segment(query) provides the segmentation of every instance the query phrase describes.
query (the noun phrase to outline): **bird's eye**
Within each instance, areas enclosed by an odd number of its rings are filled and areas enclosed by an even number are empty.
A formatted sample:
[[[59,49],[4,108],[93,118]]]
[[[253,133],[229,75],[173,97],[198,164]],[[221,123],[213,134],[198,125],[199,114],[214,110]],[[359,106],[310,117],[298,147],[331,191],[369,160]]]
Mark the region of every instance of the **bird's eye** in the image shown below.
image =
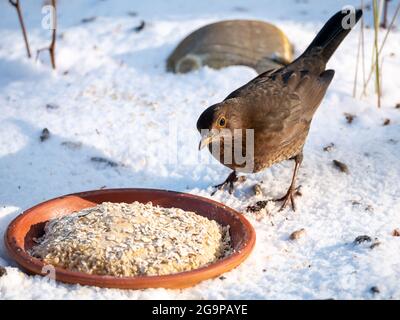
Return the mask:
[[[218,121],[219,128],[220,127],[225,127],[226,123],[226,121],[225,117],[222,116]]]

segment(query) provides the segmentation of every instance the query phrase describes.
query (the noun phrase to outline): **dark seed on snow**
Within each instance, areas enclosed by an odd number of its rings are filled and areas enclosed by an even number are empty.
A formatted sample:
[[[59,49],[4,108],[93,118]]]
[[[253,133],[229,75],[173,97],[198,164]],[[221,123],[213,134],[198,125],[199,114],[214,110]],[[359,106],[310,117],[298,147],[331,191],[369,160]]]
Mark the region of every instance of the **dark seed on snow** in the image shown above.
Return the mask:
[[[252,206],[248,206],[246,210],[248,211],[246,212],[258,212],[264,208],[265,208],[268,202],[269,201],[262,200],[264,201],[260,201],[256,202],[256,204]]]
[[[323,151],[327,152],[331,152],[335,145],[333,144],[335,143],[330,143],[330,144],[324,147],[323,150]]]
[[[1,266],[0,267],[0,277],[1,277],[7,274],[7,272],[5,268]]]
[[[347,123],[350,124],[353,122],[356,117],[355,115],[348,113],[344,113]]]
[[[304,236],[306,232],[304,228],[297,230],[290,234],[289,239],[292,240],[297,240]]]
[[[346,164],[344,164],[344,163],[337,160],[333,160],[333,165],[342,172],[348,174],[349,174],[349,170]]]
[[[377,294],[380,293],[380,289],[376,286],[374,286],[370,288],[370,290],[373,294]]]
[[[59,105],[52,103],[48,103],[47,105],[46,103],[46,107],[47,109],[56,110],[54,109],[59,109]]]
[[[296,196],[301,197],[303,194],[301,190],[302,190],[302,186],[300,185],[296,188],[295,195]]]
[[[233,11],[242,12],[246,12],[250,11],[248,9],[244,7],[236,6],[237,7],[233,7]]]
[[[76,150],[82,147],[82,143],[80,142],[68,141],[64,141],[60,144],[63,146],[67,148],[72,150]]]
[[[260,196],[258,195],[262,195],[262,190],[260,185],[259,184],[255,184],[253,187],[253,191],[255,195]]]
[[[220,276],[219,279],[221,280],[225,280],[227,278],[224,276]]]
[[[383,126],[386,126],[390,124],[391,120],[388,118],[386,118],[383,123]]]
[[[370,249],[374,249],[376,247],[381,245],[381,242],[377,241],[373,243],[370,247]]]
[[[373,206],[371,205],[367,205],[364,210],[368,212],[373,212],[374,210]]]
[[[106,159],[102,157],[92,157],[91,160],[93,162],[95,162],[103,164],[107,166],[113,167],[117,167],[118,165],[119,164],[111,160]]]
[[[394,229],[392,232],[392,236],[396,237],[400,237],[400,229]]]
[[[356,237],[354,241],[354,244],[360,244],[364,242],[371,242],[372,240],[372,238],[370,236],[366,235],[361,235],[357,237]]]
[[[92,17],[84,18],[81,20],[81,23],[89,23],[94,21],[98,18],[95,16]]]
[[[44,128],[41,133],[40,137],[40,141],[43,142],[48,139],[49,139],[50,135],[50,131],[46,128]]]
[[[133,29],[135,32],[139,32],[143,30],[145,26],[145,21],[142,20],[138,26],[133,28]]]

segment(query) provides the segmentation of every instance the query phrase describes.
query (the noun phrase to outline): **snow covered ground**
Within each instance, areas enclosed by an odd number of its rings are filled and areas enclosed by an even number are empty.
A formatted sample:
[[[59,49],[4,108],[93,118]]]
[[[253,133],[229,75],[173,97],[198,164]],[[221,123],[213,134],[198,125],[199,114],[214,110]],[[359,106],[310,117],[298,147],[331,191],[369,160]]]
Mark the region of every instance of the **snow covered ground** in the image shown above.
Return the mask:
[[[25,209],[37,203],[63,194],[105,187],[145,187],[171,189],[210,197],[211,186],[224,180],[230,171],[212,159],[208,152],[198,153],[199,135],[195,128],[196,120],[205,107],[221,100],[230,92],[256,75],[251,68],[236,66],[217,71],[207,68],[185,75],[165,73],[165,59],[180,40],[189,32],[205,24],[222,19],[239,18],[261,19],[275,23],[287,33],[299,54],[308,44],[325,21],[345,4],[359,5],[359,0],[304,0],[258,1],[220,0],[188,1],[184,0],[160,1],[69,1],[59,0],[59,37],[57,41],[56,57],[58,68],[54,73],[44,51],[39,62],[27,59],[15,11],[5,0],[0,3],[0,230],[1,237],[9,222]],[[400,227],[400,110],[394,107],[400,100],[400,34],[397,30],[390,35],[384,51],[383,77],[384,93],[382,110],[377,110],[373,94],[361,100],[352,98],[352,93],[359,28],[344,41],[328,65],[336,71],[336,75],[324,101],[316,114],[305,150],[305,158],[299,177],[303,195],[297,200],[298,211],[277,212],[278,204],[269,203],[266,211],[256,215],[245,212],[245,208],[256,201],[281,196],[289,185],[293,164],[288,161],[251,177],[231,195],[220,191],[213,198],[244,213],[256,229],[257,243],[251,257],[239,267],[225,275],[226,279],[213,279],[186,290],[157,289],[130,291],[105,289],[51,283],[43,278],[23,274],[7,256],[3,243],[0,244],[0,266],[6,266],[7,274],[0,278],[0,299],[20,298],[159,299],[319,299],[400,298],[400,237],[391,236],[393,230]],[[50,33],[41,28],[41,1],[22,1],[32,51],[48,45]],[[90,161],[95,156],[106,158],[118,163],[117,167],[104,166]],[[334,158],[347,164],[351,174],[344,174],[331,165]],[[289,234],[304,227],[307,235],[297,241],[288,240]],[[361,235],[369,235],[374,241],[354,246],[352,240]],[[367,60],[369,63],[373,32],[370,28],[366,33]],[[264,195],[256,197],[251,188],[261,180]],[[51,137],[43,143],[38,139],[43,128],[50,129]],[[131,30],[143,20],[147,23],[139,34]],[[346,123],[345,112],[357,115],[352,124]],[[97,17],[93,22],[81,23],[82,18]],[[330,152],[322,151],[330,142],[335,145]],[[180,153],[173,157],[174,140]],[[371,12],[366,12],[367,24],[371,25]],[[376,285],[381,293],[373,294],[370,289]],[[390,118],[390,125],[382,126],[385,118]],[[373,242],[380,242],[380,246],[370,247]],[[172,133],[179,127],[175,141]]]

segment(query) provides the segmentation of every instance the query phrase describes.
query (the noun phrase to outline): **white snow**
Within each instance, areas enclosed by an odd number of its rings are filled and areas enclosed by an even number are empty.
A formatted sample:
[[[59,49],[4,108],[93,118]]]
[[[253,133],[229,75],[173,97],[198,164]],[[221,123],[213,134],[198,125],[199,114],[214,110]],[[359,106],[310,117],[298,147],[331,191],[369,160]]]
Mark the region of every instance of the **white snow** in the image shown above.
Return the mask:
[[[359,0],[299,1],[288,0],[272,1],[207,0],[201,1],[174,0],[170,1],[71,1],[59,0],[59,35],[56,51],[57,71],[51,71],[46,51],[42,53],[38,62],[27,59],[15,11],[5,0],[0,3],[0,229],[1,238],[10,221],[24,210],[44,200],[68,193],[101,188],[138,187],[171,189],[210,197],[211,186],[225,179],[229,170],[212,159],[208,152],[198,152],[199,135],[195,127],[198,116],[206,107],[223,99],[227,94],[256,75],[251,68],[236,66],[217,71],[207,68],[185,75],[176,75],[165,72],[165,59],[183,37],[200,26],[222,19],[241,18],[261,19],[275,23],[287,33],[299,54],[307,45],[325,21],[345,4],[359,5]],[[53,283],[42,277],[25,275],[7,255],[3,243],[0,244],[0,265],[6,267],[7,275],[0,278],[0,298],[52,299],[292,299],[347,299],[400,299],[400,237],[391,236],[392,230],[400,227],[400,147],[400,110],[393,108],[400,100],[400,34],[397,30],[390,35],[384,51],[383,79],[384,89],[382,108],[378,111],[372,85],[369,97],[354,100],[352,93],[359,28],[350,34],[330,61],[329,67],[336,70],[335,78],[315,117],[305,149],[305,158],[299,176],[303,196],[297,199],[298,212],[278,211],[278,204],[269,203],[266,213],[256,216],[244,210],[256,201],[281,196],[288,186],[292,172],[293,162],[286,162],[252,176],[231,195],[220,191],[212,198],[245,213],[257,231],[257,244],[250,258],[236,269],[226,274],[226,280],[214,279],[185,290],[156,289],[129,291]],[[22,1],[32,52],[50,42],[50,32],[41,28],[41,1]],[[100,156],[122,164],[116,168],[102,166],[89,161],[92,156]],[[369,243],[354,245],[353,239],[365,234],[382,243],[372,250]],[[366,62],[371,61],[373,30],[366,31]],[[331,166],[334,158],[346,163],[351,171],[348,176]],[[288,235],[299,228],[306,228],[306,235],[298,241],[288,241]],[[38,138],[45,126],[51,131],[51,138],[41,144]],[[252,186],[261,180],[264,195],[253,196]],[[351,126],[345,122],[345,111],[357,115]],[[147,21],[144,30],[137,34],[131,30],[143,20]],[[81,147],[73,148],[61,144],[66,141],[81,143]],[[336,145],[330,153],[321,150],[332,141]],[[94,22],[82,24],[81,19],[97,16]],[[378,286],[381,293],[373,295],[369,289]],[[371,12],[366,12],[367,24],[371,25]],[[390,118],[390,125],[382,126],[385,118]],[[57,109],[46,109],[46,104],[56,105]],[[128,16],[129,11],[138,12],[136,17]]]

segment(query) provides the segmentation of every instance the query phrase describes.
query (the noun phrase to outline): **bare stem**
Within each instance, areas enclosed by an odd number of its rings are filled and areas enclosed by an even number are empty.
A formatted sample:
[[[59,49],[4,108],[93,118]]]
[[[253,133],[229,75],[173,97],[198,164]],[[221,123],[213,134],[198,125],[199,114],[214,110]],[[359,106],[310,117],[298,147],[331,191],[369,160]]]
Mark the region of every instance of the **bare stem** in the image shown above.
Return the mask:
[[[355,74],[354,81],[353,92],[353,96],[355,99],[357,92],[357,85],[359,64],[360,56],[361,46],[361,42],[362,34],[360,30],[359,42],[358,43],[357,56],[356,63]]]
[[[56,18],[57,13],[56,4],[56,0],[52,0],[52,6],[54,7],[55,13],[55,25],[53,29],[52,36],[52,40],[49,49],[51,61],[52,67],[54,69],[56,69],[55,54],[56,35],[56,27],[57,21],[56,23],[57,16]]]
[[[386,29],[387,27],[387,19],[388,11],[388,7],[390,0],[384,0],[383,18],[383,19],[380,26],[381,26],[381,27]]]
[[[48,50],[49,52],[51,63],[53,69],[56,69],[55,52],[56,39],[57,23],[57,19],[56,14],[57,16],[56,0],[51,0],[51,5],[53,6],[54,10],[54,24],[52,30],[52,37],[50,45],[48,47],[42,48],[38,50],[37,51],[36,60],[39,56],[42,51]]]
[[[381,107],[381,88],[380,84],[379,55],[378,43],[379,27],[379,15],[378,2],[379,1],[375,0],[373,1],[374,21],[374,38],[375,68],[375,75],[376,87],[378,109],[379,108]]]
[[[32,57],[31,56],[31,53],[29,44],[23,18],[22,15],[20,4],[19,0],[9,0],[9,3],[13,6],[14,6],[16,10],[18,15],[19,21],[22,31],[26,49],[28,58]]]
[[[396,9],[390,24],[386,32],[385,36],[379,49],[379,55],[382,53],[383,49],[389,34],[400,11],[400,3],[399,3]],[[363,95],[366,95],[367,87],[371,79],[374,72],[375,67],[375,63],[373,63],[369,74],[367,80],[364,85]]]
[[[364,35],[364,30],[365,26],[364,15],[362,15],[361,20],[361,37],[362,55],[362,62],[363,80],[363,84],[365,87],[366,80],[365,61],[365,54]],[[361,6],[363,10],[364,8],[364,0],[361,0]]]

